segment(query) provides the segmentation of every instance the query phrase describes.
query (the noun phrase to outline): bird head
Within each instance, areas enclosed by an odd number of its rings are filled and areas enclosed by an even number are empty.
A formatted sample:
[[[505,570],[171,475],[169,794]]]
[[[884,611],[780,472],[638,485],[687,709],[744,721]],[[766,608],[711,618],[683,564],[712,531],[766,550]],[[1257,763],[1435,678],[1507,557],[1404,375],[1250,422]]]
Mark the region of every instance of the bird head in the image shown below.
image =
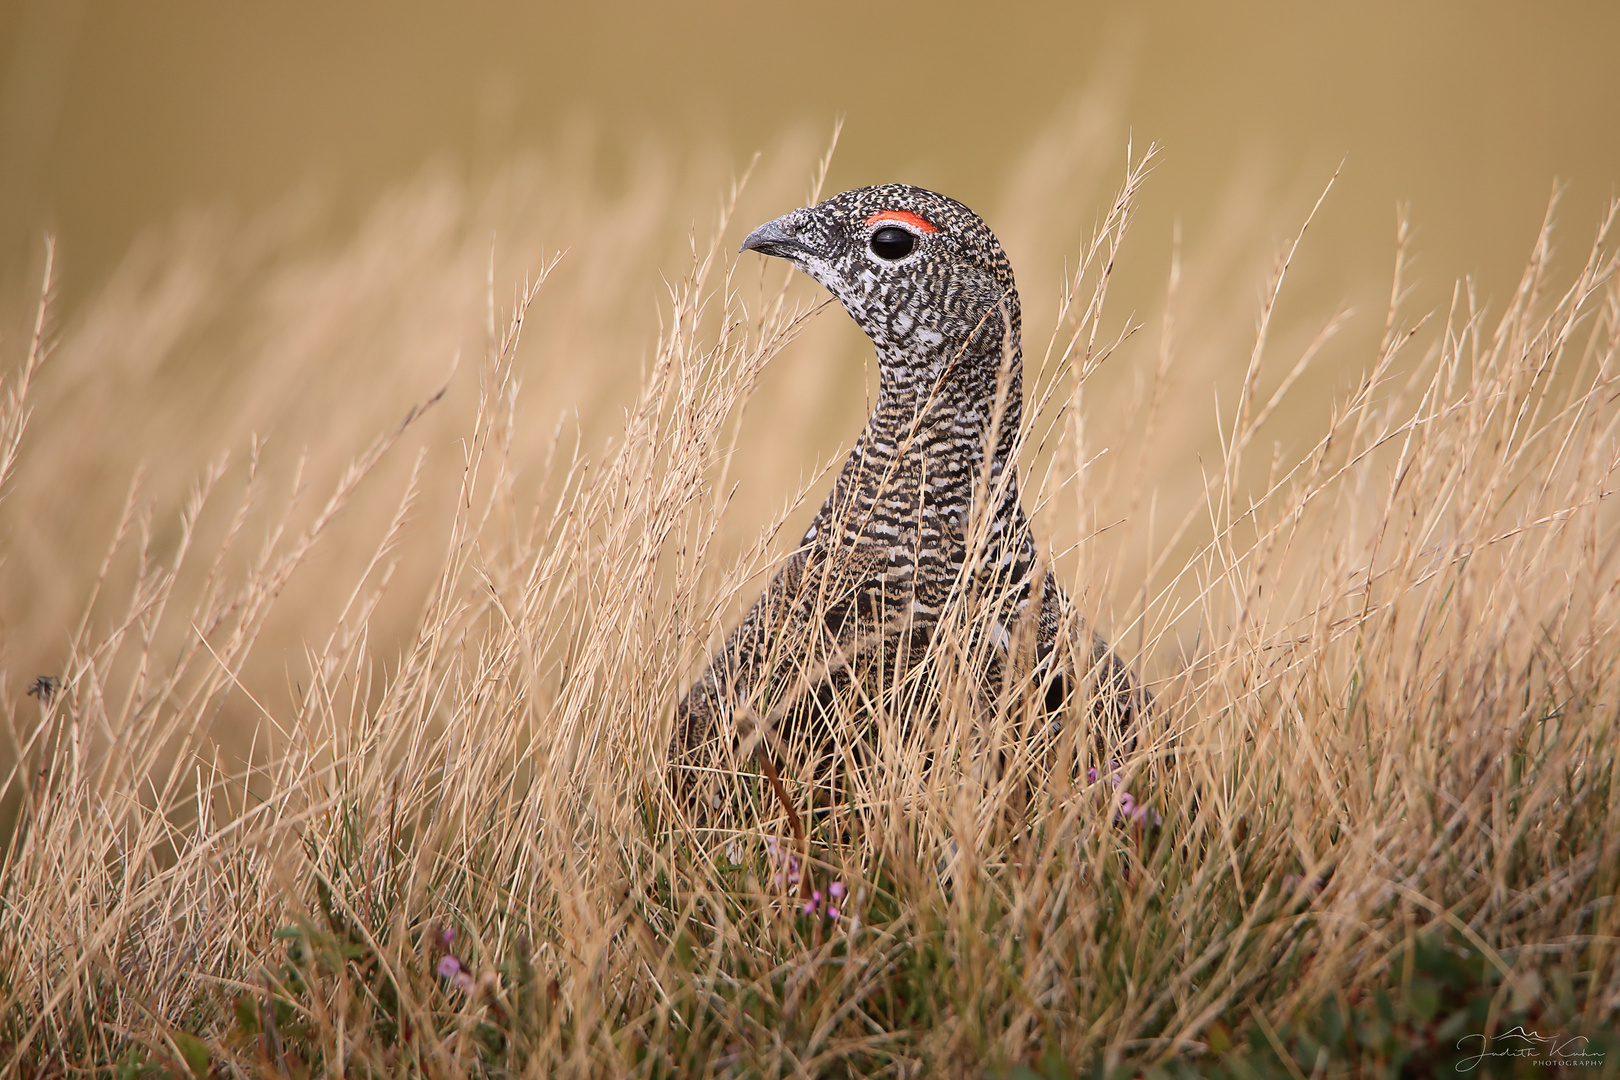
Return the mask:
[[[882,363],[915,369],[962,357],[999,366],[1008,344],[1018,349],[1019,308],[1011,267],[998,241],[982,220],[961,203],[926,189],[901,184],[885,184],[846,191],[811,207],[796,210],[754,229],[739,249],[785,258],[829,290],[876,345]]]

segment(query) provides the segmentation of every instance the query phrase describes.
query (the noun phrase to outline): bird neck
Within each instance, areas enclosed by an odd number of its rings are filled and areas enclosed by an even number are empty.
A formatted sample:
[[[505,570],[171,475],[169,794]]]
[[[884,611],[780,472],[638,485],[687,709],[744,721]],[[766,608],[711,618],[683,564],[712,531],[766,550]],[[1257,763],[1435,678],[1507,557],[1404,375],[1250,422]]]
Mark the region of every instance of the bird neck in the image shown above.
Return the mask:
[[[923,453],[947,436],[953,454],[973,445],[979,457],[989,452],[998,463],[1013,456],[1022,417],[1022,368],[1020,344],[1015,326],[1011,333],[984,340],[985,334],[965,345],[948,343],[923,353],[912,352],[902,356],[879,355],[880,377],[878,400],[867,429],[870,435],[881,435],[902,454]]]

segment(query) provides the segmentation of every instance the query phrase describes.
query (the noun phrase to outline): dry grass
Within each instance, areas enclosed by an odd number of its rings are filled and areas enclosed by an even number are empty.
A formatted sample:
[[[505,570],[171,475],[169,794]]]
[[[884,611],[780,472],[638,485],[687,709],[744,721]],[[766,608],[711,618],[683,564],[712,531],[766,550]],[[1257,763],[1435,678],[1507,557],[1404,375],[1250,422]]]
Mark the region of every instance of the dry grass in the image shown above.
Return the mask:
[[[664,752],[677,693],[780,546],[731,500],[738,475],[756,468],[744,406],[772,425],[801,423],[817,393],[771,381],[779,352],[829,351],[814,295],[728,255],[736,193],[676,284],[612,438],[533,422],[518,389],[522,335],[545,339],[552,399],[620,378],[642,355],[626,296],[648,287],[610,257],[670,258],[660,213],[689,196],[674,182],[596,207],[586,273],[545,264],[498,319],[494,266],[454,228],[414,233],[384,218],[340,256],[274,261],[255,330],[226,336],[206,261],[174,259],[106,299],[41,368],[48,322],[18,354],[1,415],[10,665],[59,673],[61,689],[26,698],[14,679],[0,694],[14,765],[3,784],[18,817],[0,871],[0,1037],[6,1076],[76,1072],[91,1065],[250,1074],[975,1075],[1014,1068],[1310,1069],[1313,1063],[1374,1072],[1411,1050],[1323,1032],[1394,994],[1386,1034],[1399,1042],[1501,1030],[1509,1018],[1595,1035],[1620,1012],[1615,683],[1620,656],[1615,561],[1620,288],[1606,218],[1586,264],[1559,275],[1548,225],[1506,310],[1487,315],[1464,287],[1447,313],[1409,317],[1398,264],[1382,343],[1319,429],[1293,453],[1267,441],[1338,319],[1279,363],[1271,327],[1289,256],[1277,260],[1236,396],[1220,401],[1220,458],[1182,461],[1199,482],[1156,486],[1160,450],[1211,410],[1207,393],[1174,383],[1178,344],[1200,329],[1174,272],[1156,349],[1133,353],[1146,380],[1097,403],[1096,369],[1136,347],[1128,324],[1104,320],[1108,281],[1144,171],[1139,160],[1064,287],[1052,350],[1030,349],[1029,502],[1044,533],[1084,541],[1057,564],[1154,685],[1163,731],[1128,755],[1070,736],[1058,759],[1022,757],[1004,784],[967,783],[972,763],[922,770],[898,741],[843,823],[813,820],[798,889],[787,877],[784,808],[749,774],[733,807],[696,833],[667,802]],[[170,431],[209,447],[280,422],[309,445],[304,457],[273,435],[182,487],[166,461],[128,495],[103,456],[119,438],[197,469]],[[171,362],[183,334],[204,355],[217,340],[258,341],[252,361],[196,387]],[[444,260],[460,299],[424,311],[392,268]],[[483,344],[439,392],[445,364],[479,281],[489,292]],[[754,178],[743,226],[800,196],[782,176]],[[801,889],[846,888],[839,919],[804,913]],[[40,521],[71,512],[79,543],[56,551]],[[566,177],[535,182],[557,203],[589,197]],[[1114,756],[1119,783],[1079,780]]]

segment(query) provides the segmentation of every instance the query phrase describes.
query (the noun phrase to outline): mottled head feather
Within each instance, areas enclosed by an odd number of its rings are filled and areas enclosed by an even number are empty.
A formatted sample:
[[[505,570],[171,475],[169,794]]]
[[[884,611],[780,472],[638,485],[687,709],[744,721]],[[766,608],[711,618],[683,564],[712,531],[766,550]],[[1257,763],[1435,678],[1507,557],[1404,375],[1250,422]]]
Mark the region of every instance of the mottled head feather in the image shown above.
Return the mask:
[[[1012,269],[999,242],[983,220],[958,201],[923,188],[901,184],[885,184],[845,191],[811,207],[796,210],[760,227],[744,246],[789,259],[833,293],[878,348],[880,361],[891,366],[894,377],[937,369],[942,361],[974,358],[999,368],[1007,348],[1018,348],[1019,307]],[[897,226],[912,233],[917,243],[903,258],[887,259],[872,251],[871,238],[880,230]]]

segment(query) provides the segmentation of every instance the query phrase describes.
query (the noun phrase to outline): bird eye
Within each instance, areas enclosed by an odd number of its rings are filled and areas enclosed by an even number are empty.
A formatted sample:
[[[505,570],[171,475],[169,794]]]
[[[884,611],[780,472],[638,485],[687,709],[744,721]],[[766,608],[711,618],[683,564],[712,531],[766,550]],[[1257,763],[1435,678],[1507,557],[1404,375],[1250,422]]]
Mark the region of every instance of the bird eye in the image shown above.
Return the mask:
[[[869,245],[872,252],[881,258],[888,260],[899,260],[910,254],[915,248],[916,238],[909,230],[895,226],[887,226],[877,230],[870,238]]]

